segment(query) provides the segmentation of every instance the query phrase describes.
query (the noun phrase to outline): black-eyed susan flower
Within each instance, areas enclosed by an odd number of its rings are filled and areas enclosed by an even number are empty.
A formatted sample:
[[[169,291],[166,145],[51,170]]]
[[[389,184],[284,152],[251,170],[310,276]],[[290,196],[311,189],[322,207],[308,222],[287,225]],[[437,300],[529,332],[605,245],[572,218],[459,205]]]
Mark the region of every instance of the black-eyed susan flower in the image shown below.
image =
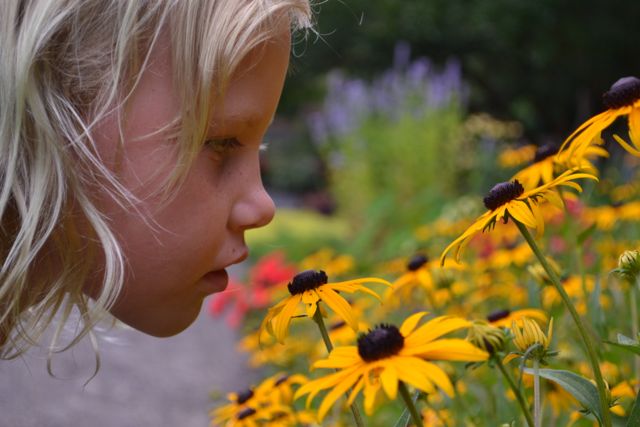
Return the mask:
[[[273,420],[292,413],[291,406],[287,404],[275,403],[265,398],[265,390],[247,389],[238,393],[230,393],[228,397],[230,402],[212,411],[212,425],[230,427],[254,427],[266,425]]]
[[[298,386],[307,382],[307,378],[298,374],[290,375],[283,373],[278,373],[264,380],[254,388],[249,388],[236,393],[229,393],[227,397],[229,402],[211,412],[213,425],[222,425],[230,427],[276,426],[295,425],[299,419],[309,419],[310,414],[303,412],[299,413],[291,405],[293,397],[293,387]]]
[[[396,398],[400,381],[431,394],[436,391],[436,386],[450,396],[455,393],[449,378],[441,368],[429,360],[480,361],[488,359],[488,354],[465,340],[456,338],[438,339],[444,335],[468,327],[471,323],[465,319],[445,316],[435,318],[418,327],[419,321],[428,313],[420,312],[407,318],[399,328],[389,324],[381,324],[358,338],[357,346],[336,347],[327,358],[314,363],[312,368],[330,368],[338,371],[304,384],[295,394],[295,399],[308,394],[307,405],[321,390],[329,390],[317,411],[320,422],[338,398],[350,390],[347,403],[351,404],[359,393],[363,390],[365,410],[368,415],[372,413],[377,393],[381,387],[390,399]]]
[[[509,217],[511,217],[530,228],[535,229],[542,233],[544,229],[544,222],[539,205],[547,201],[559,208],[563,207],[562,197],[555,190],[560,187],[569,187],[581,192],[582,188],[574,181],[581,178],[597,180],[592,174],[570,170],[564,172],[551,181],[533,189],[526,191],[519,181],[505,182],[495,185],[484,199],[485,207],[489,210],[482,215],[460,236],[451,243],[443,252],[440,258],[441,264],[444,264],[447,254],[455,247],[455,259],[459,260],[460,254],[473,236],[486,230],[491,230],[499,219],[506,223]]]
[[[406,264],[406,271],[397,279],[393,282],[391,287],[385,292],[385,300],[389,300],[399,302],[398,298],[404,301],[408,301],[411,297],[413,290],[417,287],[421,287],[427,292],[427,296],[430,298],[430,294],[434,289],[434,283],[431,273],[431,264],[427,256],[421,253],[412,256]]]
[[[601,157],[608,157],[609,153],[601,146],[602,140],[600,143],[592,144],[585,148],[583,155],[579,157],[573,156],[567,151],[559,153],[559,146],[554,144],[545,144],[537,147],[535,154],[530,164],[519,171],[512,178],[512,180],[519,180],[525,189],[530,189],[542,184],[550,182],[559,174],[567,170],[576,169],[587,171],[596,175],[597,171],[591,160]]]
[[[301,306],[304,305],[306,316],[313,318],[318,306],[318,302],[322,301],[348,324],[354,331],[358,331],[358,320],[348,301],[343,298],[338,292],[342,292],[350,294],[358,291],[366,293],[380,300],[377,293],[362,285],[366,283],[378,283],[391,286],[389,282],[382,279],[369,277],[333,283],[329,283],[325,271],[308,270],[298,274],[293,279],[287,286],[290,295],[269,309],[261,326],[261,330],[265,330],[274,336],[278,342],[282,343],[287,335],[289,326],[292,318],[298,315]]]
[[[563,143],[561,150],[568,150],[570,155],[580,157],[598,135],[618,118],[626,116],[628,121],[630,144],[618,136],[613,135],[617,142],[627,151],[635,156],[640,156],[640,79],[633,77],[624,77],[615,82],[603,96],[603,103],[607,110],[589,119],[576,129]]]

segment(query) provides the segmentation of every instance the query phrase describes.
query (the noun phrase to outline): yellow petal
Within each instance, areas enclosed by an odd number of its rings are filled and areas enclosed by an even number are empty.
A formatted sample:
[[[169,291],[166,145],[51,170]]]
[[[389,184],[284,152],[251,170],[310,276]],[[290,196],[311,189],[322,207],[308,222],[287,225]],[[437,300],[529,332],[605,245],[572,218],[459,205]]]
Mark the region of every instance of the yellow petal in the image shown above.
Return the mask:
[[[530,208],[536,221],[536,227],[535,227],[538,235],[540,235],[544,234],[544,229],[545,225],[544,223],[544,219],[537,204],[535,202],[531,201],[530,202]]]
[[[411,334],[418,324],[423,317],[429,313],[423,311],[414,314],[408,317],[402,324],[399,331],[403,337],[407,337]]]
[[[326,395],[320,406],[318,410],[318,418],[320,423],[328,411],[338,398],[346,393],[351,387],[361,376],[361,372],[354,372],[353,374],[346,377],[340,383],[336,384],[334,388]]]
[[[368,416],[372,414],[376,396],[378,391],[380,387],[379,383],[373,383],[369,381],[367,381],[365,377],[364,392],[364,401],[365,411]]]
[[[339,284],[331,283],[324,286],[336,290],[350,294],[356,291],[361,291],[366,293],[374,297],[380,301],[380,296],[374,291],[364,286],[360,285],[341,285]],[[390,291],[393,288],[389,288]]]
[[[434,360],[469,361],[482,361],[487,359],[489,355],[484,351],[476,347],[468,341],[462,339],[452,338],[450,339],[441,339],[424,344],[424,345],[403,349],[401,354],[414,355],[427,359]]]
[[[385,392],[390,399],[393,400],[396,398],[398,385],[398,376],[393,364],[393,357],[391,363],[387,363],[380,376],[380,381]]]
[[[334,348],[327,359],[322,359],[317,361],[312,365],[312,369],[321,368],[344,368],[363,362],[357,352],[357,347],[353,346],[349,346],[347,347],[338,347]]]
[[[275,338],[276,338],[278,342],[283,343],[284,339],[287,335],[288,328],[292,317],[295,313],[296,309],[302,298],[300,294],[296,295],[291,295],[278,315],[274,319],[273,325]]]
[[[637,157],[640,157],[640,150],[636,149],[629,144],[617,135],[614,134],[613,136],[616,141],[628,152],[633,155]]]
[[[352,308],[346,300],[341,296],[330,288],[325,286],[320,286],[317,291],[324,302],[356,332],[358,331],[358,321],[353,312]]]
[[[544,198],[550,203],[554,206],[560,209],[564,209],[564,203],[562,199],[557,192],[553,190],[549,190],[544,193]]]
[[[511,361],[522,356],[516,353],[510,353],[502,360],[502,364],[505,365],[509,363]]]
[[[423,365],[425,370],[426,375],[441,389],[451,398],[455,394],[453,386],[449,378],[443,370],[438,366],[433,363],[424,361]]]
[[[364,278],[360,278],[346,281],[336,282],[329,284],[332,286],[337,285],[342,286],[346,286],[361,285],[365,283],[376,283],[383,284],[387,286],[392,286],[392,284],[386,280],[378,278],[370,277],[366,277]]]
[[[347,405],[352,405],[359,392],[361,391],[364,385],[364,380],[362,376],[361,376],[353,387],[350,393],[347,401]]]
[[[637,102],[632,109],[628,116],[628,121],[629,133],[631,141],[636,148],[640,150],[640,109]]]
[[[305,305],[306,314],[309,318],[313,318],[317,307],[317,303],[319,298],[315,290],[307,290],[302,293],[302,301]]]
[[[425,371],[424,365],[424,361],[415,357],[398,357],[395,366],[399,380],[427,393],[432,393],[436,391],[430,378]]]
[[[446,334],[470,326],[470,322],[462,318],[446,316],[441,316],[433,319],[422,325],[405,338],[405,347],[412,347],[425,344]]]
[[[444,265],[446,257],[449,251],[455,247],[457,247],[455,259],[458,263],[461,252],[461,248],[464,248],[464,242],[472,237],[476,234],[484,229],[495,217],[494,212],[487,212],[476,219],[476,220],[463,234],[446,247],[440,257],[440,266]]]
[[[515,219],[524,224],[530,228],[536,228],[537,222],[535,218],[527,205],[523,201],[515,200],[508,203],[507,210]]]

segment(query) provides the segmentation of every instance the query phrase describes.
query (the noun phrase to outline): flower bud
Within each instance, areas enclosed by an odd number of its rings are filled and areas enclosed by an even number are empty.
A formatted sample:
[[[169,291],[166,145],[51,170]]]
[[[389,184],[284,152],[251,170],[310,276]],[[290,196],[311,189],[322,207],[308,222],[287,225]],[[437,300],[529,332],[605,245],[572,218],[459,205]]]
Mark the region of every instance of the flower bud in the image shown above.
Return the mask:
[[[640,273],[640,252],[637,250],[628,250],[620,255],[618,262],[618,268],[614,271],[623,278],[628,281],[633,282],[637,279]]]
[[[504,332],[499,328],[495,327],[484,321],[477,320],[472,322],[471,326],[468,330],[467,340],[476,346],[491,354],[501,351],[504,348],[505,336]]]

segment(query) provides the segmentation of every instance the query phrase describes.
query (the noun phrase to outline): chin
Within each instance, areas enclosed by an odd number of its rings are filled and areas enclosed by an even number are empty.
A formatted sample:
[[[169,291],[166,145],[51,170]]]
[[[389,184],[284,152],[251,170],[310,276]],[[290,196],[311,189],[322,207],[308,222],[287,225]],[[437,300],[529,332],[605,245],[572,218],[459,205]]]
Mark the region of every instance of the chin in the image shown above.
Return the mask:
[[[154,337],[164,338],[174,336],[182,332],[195,322],[200,312],[201,305],[190,310],[179,313],[173,311],[158,313],[144,313],[132,316],[123,315],[119,316],[117,312],[113,312],[114,316],[131,327],[139,331]]]

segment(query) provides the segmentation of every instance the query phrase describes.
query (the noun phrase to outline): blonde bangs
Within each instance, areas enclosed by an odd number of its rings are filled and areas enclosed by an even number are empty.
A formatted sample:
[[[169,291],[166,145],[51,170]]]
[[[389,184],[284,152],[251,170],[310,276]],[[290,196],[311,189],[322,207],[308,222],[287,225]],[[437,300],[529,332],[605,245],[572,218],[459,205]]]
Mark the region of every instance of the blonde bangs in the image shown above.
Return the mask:
[[[218,2],[203,1],[177,4],[171,20],[171,25],[175,86],[182,100],[182,113],[179,122],[180,159],[173,177],[173,184],[180,179],[198,152],[205,136],[212,107],[223,95],[229,79],[240,63],[251,51],[277,34],[273,32],[285,23],[294,31],[311,29],[311,8],[308,0],[246,0]]]

